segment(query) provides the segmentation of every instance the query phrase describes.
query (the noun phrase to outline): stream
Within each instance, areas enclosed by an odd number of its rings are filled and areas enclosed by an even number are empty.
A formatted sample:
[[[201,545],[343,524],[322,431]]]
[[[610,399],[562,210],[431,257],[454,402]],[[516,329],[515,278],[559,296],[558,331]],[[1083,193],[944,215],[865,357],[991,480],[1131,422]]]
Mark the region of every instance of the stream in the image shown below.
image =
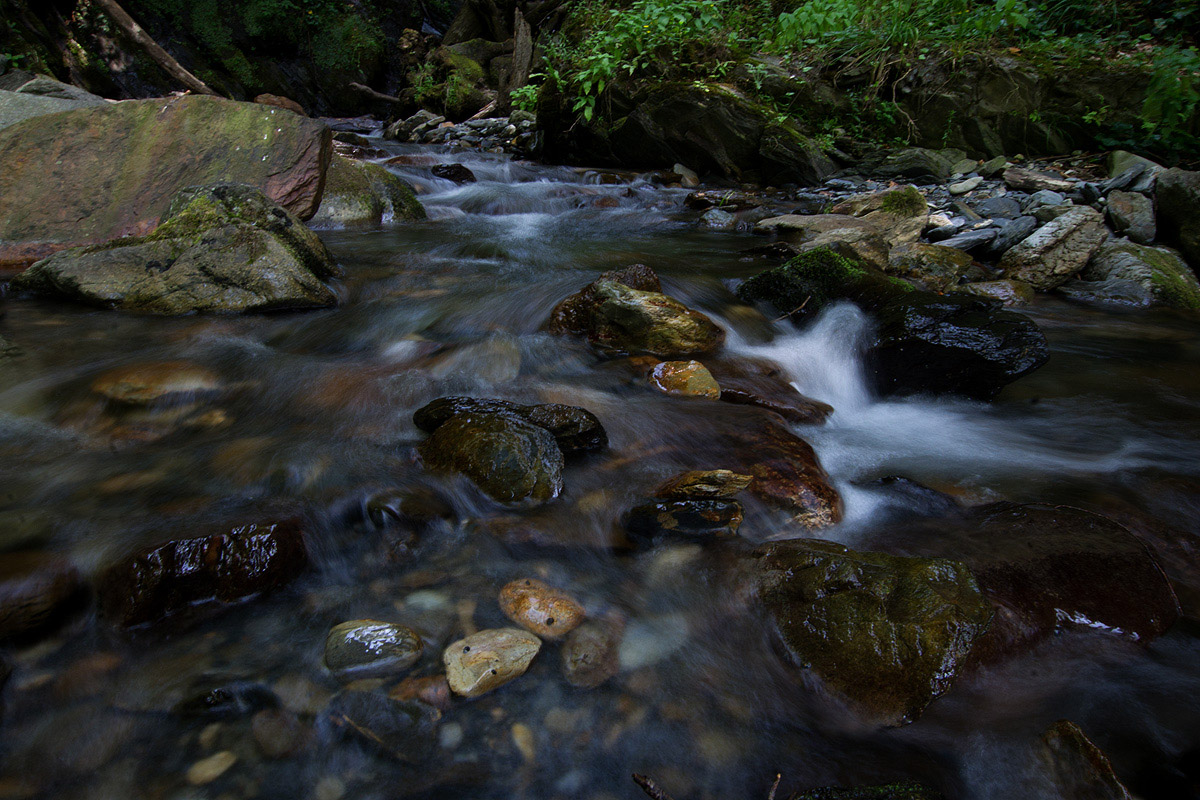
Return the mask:
[[[1073,306],[1045,294],[1021,310],[1042,325],[1053,354],[1047,366],[1008,387],[993,404],[945,398],[878,399],[867,386],[860,353],[870,322],[851,305],[833,306],[803,331],[749,312],[731,293],[737,282],[775,264],[745,253],[763,240],[746,231],[706,231],[683,202],[688,190],[661,187],[649,178],[526,164],[501,156],[385,143],[416,165],[391,168],[416,187],[430,219],[375,229],[318,231],[345,269],[336,310],[238,317],[145,318],[32,299],[6,300],[1,332],[27,354],[0,365],[0,549],[65,553],[85,576],[137,548],[282,511],[303,515],[312,564],[299,581],[192,625],[123,634],[88,610],[46,639],[15,648],[0,737],[0,798],[353,798],[446,797],[610,800],[643,796],[629,775],[648,774],[676,800],[765,800],[778,773],[780,795],[813,787],[922,780],[952,799],[1056,798],[1038,756],[1038,736],[1059,718],[1075,721],[1109,754],[1118,775],[1143,798],[1193,798],[1200,759],[1200,569],[1200,338],[1195,319],[1165,311],[1118,314]],[[799,391],[835,407],[825,426],[791,426],[812,445],[846,503],[845,520],[817,535],[854,547],[885,549],[892,525],[928,511],[921,498],[876,480],[901,475],[973,505],[1002,500],[1080,505],[1150,519],[1169,535],[1196,583],[1175,585],[1186,613],[1168,634],[1146,646],[1105,632],[1064,631],[1026,654],[963,676],[912,725],[882,731],[868,726],[782,662],[759,615],[725,569],[734,556],[686,542],[633,551],[611,547],[619,516],[682,468],[676,445],[703,439],[744,407],[660,394],[575,340],[539,331],[555,304],[605,271],[636,263],[654,267],[667,293],[718,321],[727,332],[726,356],[774,360]],[[441,649],[469,629],[507,626],[495,599],[502,584],[530,575],[567,590],[594,616],[624,619],[619,674],[596,689],[576,689],[562,679],[557,644],[547,643],[525,676],[480,698],[451,702],[425,754],[406,764],[332,729],[321,712],[340,687],[321,663],[329,627],[350,619],[408,620],[430,634],[415,677],[441,672]],[[526,513],[498,507],[466,481],[429,475],[416,459],[415,409],[448,394],[579,405],[600,417],[610,449],[567,466],[564,495],[547,508]],[[194,405],[118,415],[93,388],[106,373],[131,365],[189,362],[215,377]],[[295,752],[267,759],[249,713],[178,714],[191,697],[217,686],[250,687],[247,703],[268,694],[304,729]],[[366,512],[370,498],[390,490],[426,492],[454,510],[410,541]],[[779,516],[749,516],[740,534],[754,543],[802,535]],[[192,766],[221,751],[237,761],[212,782],[188,781]],[[460,185],[430,176],[429,164],[468,165],[479,181]],[[517,544],[495,531],[534,526],[548,545]]]

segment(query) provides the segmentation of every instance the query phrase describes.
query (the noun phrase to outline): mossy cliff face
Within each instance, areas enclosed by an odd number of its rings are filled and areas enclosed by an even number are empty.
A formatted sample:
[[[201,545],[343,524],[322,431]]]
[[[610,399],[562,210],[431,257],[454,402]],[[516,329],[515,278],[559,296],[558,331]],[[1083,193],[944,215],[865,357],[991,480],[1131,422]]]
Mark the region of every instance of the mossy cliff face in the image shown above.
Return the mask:
[[[266,106],[198,96],[133,101],[33,118],[0,131],[0,225],[0,265],[25,265],[64,248],[107,241],[122,236],[148,234],[158,223],[173,196],[186,186],[233,182],[254,185],[300,219],[310,218],[319,207],[332,148],[331,133],[323,123]]]

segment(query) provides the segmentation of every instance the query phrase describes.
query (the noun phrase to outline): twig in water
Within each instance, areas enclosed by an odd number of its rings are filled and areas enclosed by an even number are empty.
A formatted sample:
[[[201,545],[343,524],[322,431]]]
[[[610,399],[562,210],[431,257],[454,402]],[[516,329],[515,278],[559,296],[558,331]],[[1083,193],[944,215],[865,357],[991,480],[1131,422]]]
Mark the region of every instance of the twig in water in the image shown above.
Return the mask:
[[[795,309],[776,318],[775,322],[781,321],[801,311],[807,304],[811,300],[811,296],[809,296]]]
[[[647,776],[634,773],[632,778],[652,800],[672,800],[672,798],[661,789],[657,785],[654,780]]]
[[[768,800],[775,800],[777,790],[779,786],[781,779],[781,773],[777,773],[773,784],[771,788],[768,796]]]

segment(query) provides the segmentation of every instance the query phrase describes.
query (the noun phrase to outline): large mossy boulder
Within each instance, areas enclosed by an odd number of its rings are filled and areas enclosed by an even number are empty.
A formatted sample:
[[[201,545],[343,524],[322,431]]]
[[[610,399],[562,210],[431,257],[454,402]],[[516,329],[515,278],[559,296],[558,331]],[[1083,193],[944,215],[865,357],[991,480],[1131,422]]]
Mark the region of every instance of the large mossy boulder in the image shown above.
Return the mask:
[[[320,203],[332,150],[331,133],[324,123],[268,106],[204,96],[187,96],[122,102],[35,117],[0,131],[0,267],[23,267],[62,249],[105,242],[124,236],[145,236],[155,228],[174,196],[184,187],[234,182],[255,186],[301,220],[312,217]]]
[[[879,553],[853,551],[839,544],[818,540],[796,540],[767,546],[756,568],[760,594],[781,645],[797,666],[814,671],[826,686],[848,699],[864,716],[881,725],[910,723],[934,699],[947,691],[966,662],[977,639],[987,630],[993,612],[965,564],[943,559],[908,558]]]
[[[432,471],[464,474],[488,495],[499,502],[535,505],[546,503],[558,497],[563,488],[564,455],[549,431],[509,413],[477,412],[453,415],[439,426],[418,448],[426,467]]]
[[[1176,251],[1163,247],[1151,247],[1123,241],[1110,241],[1100,248],[1077,279],[1059,287],[1059,291],[1071,299],[1111,306],[1140,307],[1159,305],[1200,312],[1200,281]]]
[[[310,222],[315,227],[345,227],[377,225],[384,221],[418,220],[426,217],[425,211],[409,185],[397,176],[378,164],[360,162],[335,154],[329,167],[320,208]]]
[[[939,295],[914,289],[910,284],[822,248],[805,253],[784,265],[747,279],[736,292],[746,302],[765,304],[779,313],[801,320],[812,317],[834,301],[853,301],[875,320],[875,335],[867,353],[867,362],[876,390],[883,394],[955,394],[984,399],[992,398],[1007,384],[1043,365],[1049,355],[1044,336],[1033,322],[1022,315],[1000,309],[1000,303],[964,295]]]
[[[241,312],[333,306],[337,298],[323,282],[337,274],[337,268],[324,243],[297,218],[253,187],[233,184],[186,188],[174,197],[158,228],[148,235],[58,252],[34,265],[14,279],[13,288],[67,298],[108,308],[165,315],[199,312]]]

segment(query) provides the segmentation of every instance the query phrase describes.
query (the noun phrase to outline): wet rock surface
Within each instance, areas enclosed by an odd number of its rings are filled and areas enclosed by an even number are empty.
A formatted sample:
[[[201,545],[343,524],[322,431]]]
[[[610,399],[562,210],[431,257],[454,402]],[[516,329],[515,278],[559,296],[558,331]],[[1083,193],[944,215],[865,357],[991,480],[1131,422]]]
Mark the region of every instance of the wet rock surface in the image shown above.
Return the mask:
[[[982,592],[997,609],[993,625],[974,653],[977,660],[988,661],[1023,651],[1061,629],[1077,627],[1103,631],[1147,644],[1168,630],[1179,616],[1178,601],[1163,571],[1147,547],[1122,526],[1098,514],[1064,506],[996,504],[971,509],[963,518],[913,526],[910,530],[898,531],[892,545],[902,542],[905,552],[937,554],[963,561],[970,567]],[[931,537],[937,537],[940,543],[934,547]]]
[[[319,206],[332,147],[331,135],[323,123],[260,105],[194,95],[110,104],[31,119],[0,132],[0,159],[9,166],[0,182],[0,264],[28,265],[61,249],[103,242],[123,236],[145,236],[156,226],[176,194],[185,187],[233,181],[255,185],[272,201],[303,220],[312,216]]]
[[[352,620],[333,626],[326,640],[324,663],[333,674],[343,680],[383,676],[403,672],[419,660],[424,650],[424,645],[419,634],[405,626],[374,620]]]
[[[164,620],[173,615],[206,607],[222,607],[287,584],[303,571],[307,563],[307,553],[299,520],[244,525],[207,537],[175,540],[119,561],[104,572],[97,588],[104,615],[115,624],[127,627]]]
[[[559,639],[571,632],[585,619],[584,608],[566,592],[536,579],[525,578],[505,584],[500,593],[499,600],[501,610],[513,622],[544,639]]]
[[[1129,800],[1130,794],[1115,774],[1107,756],[1088,738],[1078,726],[1067,720],[1059,720],[1041,736],[1044,757],[1049,767],[1052,779],[1064,798],[1088,798],[1092,800]]]
[[[627,531],[635,538],[652,541],[661,537],[701,540],[736,536],[744,518],[742,504],[736,501],[720,499],[684,499],[658,501],[633,507],[624,517],[624,524]]]
[[[798,667],[812,669],[828,687],[848,698],[868,718],[886,726],[913,721],[929,702],[949,690],[957,674],[967,662],[973,646],[988,628],[993,611],[965,565],[954,561],[905,558],[878,553],[857,552],[832,542],[808,540],[769,545],[756,568],[759,591],[781,642]]]
[[[466,475],[493,499],[507,503],[527,502],[535,504],[549,502],[562,492],[563,455],[554,438],[548,431],[514,416],[472,413],[452,417],[440,426],[420,445],[419,449],[426,467],[436,472],[456,472]]]
[[[398,701],[373,692],[359,691],[346,691],[334,696],[325,714],[335,727],[349,737],[354,738],[400,761],[413,764],[420,763],[431,751],[436,741],[436,734],[441,714],[437,710],[418,702]]]
[[[336,303],[336,297],[324,282],[339,273],[331,255],[321,240],[295,217],[254,188],[234,183],[185,189],[173,198],[160,226],[146,236],[60,252],[32,266],[14,281],[15,288],[66,298],[108,308],[176,316],[196,312],[245,312],[328,306]]]
[[[725,332],[706,316],[661,293],[640,291],[612,281],[600,281],[595,287],[596,305],[587,334],[588,340],[603,352],[647,354],[666,359],[673,359],[704,355],[714,352],[724,344]]]
[[[595,415],[585,409],[559,404],[522,405],[501,400],[458,397],[447,397],[436,400],[418,410],[414,415],[414,423],[424,431],[432,433],[446,421],[461,414],[510,414],[551,432],[564,456],[569,457],[604,449],[608,445],[607,435],[602,425]]]
[[[45,631],[64,619],[73,610],[81,606],[83,583],[76,569],[64,558],[36,551],[4,553],[0,558],[0,639],[31,636]]]
[[[522,676],[541,648],[541,640],[526,631],[513,628],[501,628],[481,631],[451,644],[445,650],[443,656],[450,688],[456,694],[466,697],[475,697],[493,690]]]

